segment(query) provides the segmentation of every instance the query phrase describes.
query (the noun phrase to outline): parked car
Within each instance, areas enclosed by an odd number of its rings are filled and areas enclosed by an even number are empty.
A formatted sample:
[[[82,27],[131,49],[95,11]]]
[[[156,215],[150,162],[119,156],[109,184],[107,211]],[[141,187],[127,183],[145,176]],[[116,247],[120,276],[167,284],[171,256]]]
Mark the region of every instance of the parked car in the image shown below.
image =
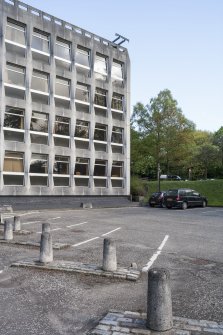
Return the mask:
[[[206,207],[208,202],[207,198],[204,196],[200,195],[197,191],[190,189],[184,188],[180,188],[182,189],[171,189],[166,192],[164,199],[165,206],[169,209],[170,209],[174,207],[180,208],[185,210],[189,207],[198,207],[196,206]]]
[[[158,206],[163,207],[164,207],[164,197],[166,193],[166,191],[161,191],[159,192],[154,192],[149,199],[149,203],[150,207]]]

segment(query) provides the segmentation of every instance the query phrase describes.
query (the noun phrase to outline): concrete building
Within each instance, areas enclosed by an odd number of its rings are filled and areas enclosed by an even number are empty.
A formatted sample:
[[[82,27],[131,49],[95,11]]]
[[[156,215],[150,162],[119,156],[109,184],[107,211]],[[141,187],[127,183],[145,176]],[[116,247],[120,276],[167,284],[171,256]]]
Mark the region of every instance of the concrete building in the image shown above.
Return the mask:
[[[84,196],[99,196],[130,195],[130,129],[129,125],[130,113],[130,63],[127,49],[115,43],[93,34],[16,0],[0,0],[0,196],[7,196]]]

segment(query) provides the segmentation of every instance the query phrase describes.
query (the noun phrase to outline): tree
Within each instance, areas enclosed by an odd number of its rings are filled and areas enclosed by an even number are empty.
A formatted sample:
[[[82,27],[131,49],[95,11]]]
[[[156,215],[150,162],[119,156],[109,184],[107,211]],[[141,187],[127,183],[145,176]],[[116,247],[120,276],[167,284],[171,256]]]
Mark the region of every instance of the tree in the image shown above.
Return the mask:
[[[220,127],[220,129],[214,133],[213,140],[213,144],[219,147],[219,148],[221,155],[221,165],[223,168],[223,127]]]
[[[210,144],[206,143],[197,148],[197,153],[194,157],[194,160],[197,162],[194,164],[200,165],[203,170],[205,180],[208,176],[208,172],[211,167],[218,165],[219,159],[219,149],[217,146]]]
[[[137,130],[143,139],[147,138],[148,143],[150,144],[149,151],[150,155],[154,158],[158,170],[161,164],[166,173],[170,173],[170,169],[180,165],[182,159],[188,154],[190,139],[195,128],[194,124],[184,116],[181,110],[178,106],[177,101],[173,99],[171,92],[167,89],[160,92],[157,97],[151,99],[149,104],[145,106],[141,103],[139,103],[134,106],[133,113],[131,120],[132,127]]]

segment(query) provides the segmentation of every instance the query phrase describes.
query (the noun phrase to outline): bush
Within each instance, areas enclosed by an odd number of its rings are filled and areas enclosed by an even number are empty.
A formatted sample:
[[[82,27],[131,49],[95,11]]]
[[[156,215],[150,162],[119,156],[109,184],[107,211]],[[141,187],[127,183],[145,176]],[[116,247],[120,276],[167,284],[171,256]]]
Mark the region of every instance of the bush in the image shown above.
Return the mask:
[[[146,182],[136,177],[131,177],[131,192],[132,196],[146,196],[148,193],[148,182]]]

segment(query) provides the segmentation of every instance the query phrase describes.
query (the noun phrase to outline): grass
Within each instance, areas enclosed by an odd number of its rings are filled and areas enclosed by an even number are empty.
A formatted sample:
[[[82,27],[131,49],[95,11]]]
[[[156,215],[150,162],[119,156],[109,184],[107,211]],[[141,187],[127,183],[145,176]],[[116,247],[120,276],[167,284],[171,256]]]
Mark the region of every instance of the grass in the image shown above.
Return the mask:
[[[161,190],[165,190],[177,188],[189,188],[193,189],[197,191],[208,198],[208,205],[213,206],[223,206],[223,179],[215,179],[217,180],[213,180],[191,181],[161,181],[160,186]],[[157,181],[148,181],[148,190],[149,188],[148,198],[154,191],[155,193],[158,189],[158,185]]]

